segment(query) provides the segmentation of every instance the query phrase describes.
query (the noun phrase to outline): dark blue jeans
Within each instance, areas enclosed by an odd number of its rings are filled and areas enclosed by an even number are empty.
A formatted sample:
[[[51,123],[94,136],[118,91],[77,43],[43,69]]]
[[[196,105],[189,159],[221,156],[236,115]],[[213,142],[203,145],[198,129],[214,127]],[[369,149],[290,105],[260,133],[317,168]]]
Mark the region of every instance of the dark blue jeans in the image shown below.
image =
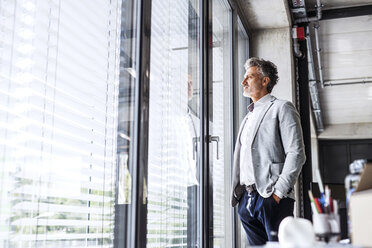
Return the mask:
[[[279,224],[286,216],[293,216],[294,204],[294,200],[290,198],[283,198],[278,204],[272,196],[268,198],[263,198],[256,190],[250,194],[245,192],[240,201],[238,207],[238,212],[243,226],[246,232],[250,245],[262,245],[269,241],[278,241],[277,235]]]

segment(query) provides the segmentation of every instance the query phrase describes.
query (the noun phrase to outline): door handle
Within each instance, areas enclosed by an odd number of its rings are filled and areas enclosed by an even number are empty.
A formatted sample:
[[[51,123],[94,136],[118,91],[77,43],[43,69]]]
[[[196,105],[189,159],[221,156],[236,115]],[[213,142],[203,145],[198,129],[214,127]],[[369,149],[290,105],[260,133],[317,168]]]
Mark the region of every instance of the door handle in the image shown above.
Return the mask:
[[[219,143],[220,137],[218,136],[213,136],[209,135],[209,143],[214,142],[216,142],[217,146],[217,155],[216,153],[217,157],[217,160],[219,160]]]
[[[200,141],[200,137],[193,137],[192,141],[193,145],[192,143],[193,147],[193,160],[195,160],[196,156],[195,154],[197,154],[197,146],[199,145],[196,143]]]

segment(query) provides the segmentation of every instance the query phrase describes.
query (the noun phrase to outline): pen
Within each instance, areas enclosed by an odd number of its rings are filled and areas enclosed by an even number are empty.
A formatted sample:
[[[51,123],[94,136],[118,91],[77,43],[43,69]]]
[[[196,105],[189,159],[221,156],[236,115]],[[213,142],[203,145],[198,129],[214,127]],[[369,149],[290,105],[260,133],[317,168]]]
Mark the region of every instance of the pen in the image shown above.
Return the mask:
[[[311,202],[311,207],[313,214],[318,214],[319,213],[314,202]]]
[[[324,212],[322,210],[321,204],[319,202],[318,198],[314,198],[314,202],[319,213],[320,213]]]
[[[320,199],[322,204],[326,203],[324,201],[324,189],[322,180],[320,174],[319,168],[317,168],[316,171],[316,176],[318,180],[319,189],[321,194],[321,199]]]
[[[325,204],[329,205],[330,190],[327,184],[325,187]]]
[[[318,214],[319,212],[314,201],[314,198],[312,193],[310,189],[308,192],[310,201],[311,201],[311,207],[314,214]]]
[[[327,184],[325,187],[325,197],[324,208],[326,213],[330,213],[331,212],[330,205],[330,197],[331,191],[328,186]]]

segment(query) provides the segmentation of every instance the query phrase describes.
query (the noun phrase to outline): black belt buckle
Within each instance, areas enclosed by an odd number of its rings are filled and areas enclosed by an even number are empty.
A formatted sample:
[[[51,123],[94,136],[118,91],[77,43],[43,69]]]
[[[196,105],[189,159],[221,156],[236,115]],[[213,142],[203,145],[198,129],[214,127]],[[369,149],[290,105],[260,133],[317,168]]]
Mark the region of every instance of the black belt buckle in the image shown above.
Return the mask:
[[[245,188],[248,193],[249,194],[253,193],[256,189],[256,188],[255,184],[251,184],[253,185],[245,185]]]

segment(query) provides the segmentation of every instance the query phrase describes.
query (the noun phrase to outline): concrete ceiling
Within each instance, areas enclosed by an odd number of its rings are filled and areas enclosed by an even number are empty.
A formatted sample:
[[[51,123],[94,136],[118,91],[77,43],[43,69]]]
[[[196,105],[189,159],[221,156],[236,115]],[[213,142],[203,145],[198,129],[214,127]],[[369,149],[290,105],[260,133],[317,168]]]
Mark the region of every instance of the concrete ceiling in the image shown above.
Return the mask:
[[[246,18],[249,27],[251,31],[261,29],[281,28],[290,26],[290,18],[288,4],[287,0],[238,0],[240,7]]]

